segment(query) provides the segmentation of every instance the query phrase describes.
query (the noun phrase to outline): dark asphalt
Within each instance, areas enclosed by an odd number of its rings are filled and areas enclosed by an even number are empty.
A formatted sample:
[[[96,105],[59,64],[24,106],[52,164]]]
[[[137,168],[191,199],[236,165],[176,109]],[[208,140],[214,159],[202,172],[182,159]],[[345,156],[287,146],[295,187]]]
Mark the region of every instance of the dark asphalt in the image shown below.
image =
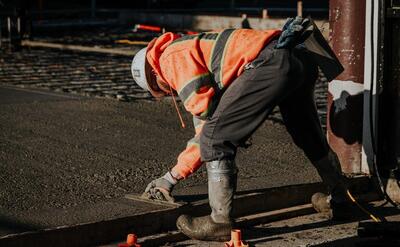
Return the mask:
[[[193,128],[182,129],[171,101],[168,99],[160,102],[140,101],[126,103],[107,99],[98,99],[24,89],[13,89],[9,87],[0,87],[0,234],[58,225],[85,222],[141,211],[140,204],[130,204],[120,200],[126,193],[141,193],[148,182],[166,172],[175,162],[177,156],[192,136]],[[238,155],[239,177],[239,190],[250,190],[260,188],[317,181],[319,177],[304,156],[292,143],[282,124],[278,121],[267,121],[253,136],[253,146],[246,150],[241,150]],[[206,194],[206,172],[203,167],[196,174],[179,184],[175,192],[179,194]],[[190,115],[185,115],[185,122],[190,123]]]

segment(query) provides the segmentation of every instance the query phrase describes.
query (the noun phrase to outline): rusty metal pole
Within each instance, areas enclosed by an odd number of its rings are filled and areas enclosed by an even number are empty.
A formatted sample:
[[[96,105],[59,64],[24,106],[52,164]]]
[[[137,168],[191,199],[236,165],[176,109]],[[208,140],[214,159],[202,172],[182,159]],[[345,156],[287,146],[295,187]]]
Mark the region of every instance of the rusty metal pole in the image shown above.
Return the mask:
[[[341,163],[343,172],[349,174],[361,174],[361,168],[362,129],[363,111],[363,93],[364,71],[365,21],[366,0],[330,0],[330,13],[329,17],[330,29],[331,45],[338,58],[346,70],[328,85],[328,111],[327,122],[328,131],[327,135],[330,146],[338,155]]]
[[[303,15],[303,4],[302,0],[298,0],[300,1],[297,1],[297,16],[298,16],[302,17]]]
[[[262,19],[266,19],[269,18],[268,15],[268,10],[267,9],[263,9],[262,12]]]

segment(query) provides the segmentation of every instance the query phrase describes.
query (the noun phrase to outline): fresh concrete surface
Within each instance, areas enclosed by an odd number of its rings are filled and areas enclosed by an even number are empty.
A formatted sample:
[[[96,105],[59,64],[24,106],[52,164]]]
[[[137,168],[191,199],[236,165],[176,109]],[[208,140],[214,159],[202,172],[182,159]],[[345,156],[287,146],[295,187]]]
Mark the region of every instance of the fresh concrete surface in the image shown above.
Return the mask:
[[[44,220],[34,229],[66,223],[75,223],[92,220],[97,218],[79,217],[70,210],[92,207],[102,209],[100,205],[112,199],[121,198],[128,193],[141,193],[149,182],[165,173],[175,162],[176,158],[193,134],[192,126],[185,129],[181,128],[171,101],[167,100],[159,102],[141,101],[126,103],[106,99],[80,98],[71,99],[52,95],[45,99],[41,93],[22,91],[16,88],[13,92],[18,100],[0,96],[0,215],[8,221],[1,223],[3,233],[18,232],[22,230],[18,227],[13,227],[13,223],[23,222],[30,217],[45,219],[46,212],[53,211],[52,220]],[[266,122],[254,135],[253,146],[246,150],[241,150],[238,155],[239,177],[239,191],[318,181],[318,176],[303,154],[292,142],[283,125],[278,121],[271,121]],[[175,193],[206,196],[206,171],[202,167],[198,172],[177,186]],[[104,212],[111,211],[118,215],[119,208],[103,207]],[[10,87],[0,89],[1,94],[10,94]],[[185,123],[191,123],[190,116],[185,114]],[[63,216],[57,216],[56,212]]]

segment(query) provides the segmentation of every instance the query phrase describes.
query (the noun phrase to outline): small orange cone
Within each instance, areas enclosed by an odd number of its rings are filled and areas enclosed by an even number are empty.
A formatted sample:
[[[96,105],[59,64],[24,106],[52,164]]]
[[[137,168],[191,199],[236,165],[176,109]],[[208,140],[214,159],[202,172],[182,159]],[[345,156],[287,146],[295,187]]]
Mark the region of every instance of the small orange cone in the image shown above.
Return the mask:
[[[137,244],[137,236],[134,234],[128,234],[127,237],[126,243],[122,244],[118,244],[118,247],[141,247],[141,245]]]
[[[241,237],[241,230],[239,229],[233,229],[231,232],[231,239],[230,241],[225,243],[225,247],[248,247],[249,245],[243,243]]]

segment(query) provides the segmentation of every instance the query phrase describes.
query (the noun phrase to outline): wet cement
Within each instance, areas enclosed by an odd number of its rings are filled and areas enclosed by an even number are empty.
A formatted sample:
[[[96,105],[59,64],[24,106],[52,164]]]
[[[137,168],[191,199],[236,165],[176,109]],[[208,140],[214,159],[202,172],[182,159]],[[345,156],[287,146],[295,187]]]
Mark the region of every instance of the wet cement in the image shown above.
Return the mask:
[[[142,100],[126,103],[113,100],[81,97],[68,97],[38,93],[7,88],[0,88],[0,95],[8,95],[0,98],[0,216],[1,234],[24,230],[13,226],[13,222],[23,222],[31,217],[39,219],[41,227],[63,224],[70,224],[95,220],[103,215],[118,215],[127,206],[110,206],[109,201],[121,198],[128,193],[141,193],[151,180],[164,174],[175,162],[176,158],[193,134],[190,115],[185,115],[185,121],[189,127],[185,129],[181,129],[172,101],[167,99],[159,102]],[[268,121],[253,135],[253,147],[239,151],[237,162],[240,170],[238,186],[239,190],[249,190],[284,185],[319,181],[318,176],[303,154],[292,142],[283,125],[278,121]],[[206,194],[206,172],[203,166],[198,172],[178,185],[175,194]],[[92,213],[83,213],[90,208],[95,208]],[[137,212],[134,204],[131,210]]]

